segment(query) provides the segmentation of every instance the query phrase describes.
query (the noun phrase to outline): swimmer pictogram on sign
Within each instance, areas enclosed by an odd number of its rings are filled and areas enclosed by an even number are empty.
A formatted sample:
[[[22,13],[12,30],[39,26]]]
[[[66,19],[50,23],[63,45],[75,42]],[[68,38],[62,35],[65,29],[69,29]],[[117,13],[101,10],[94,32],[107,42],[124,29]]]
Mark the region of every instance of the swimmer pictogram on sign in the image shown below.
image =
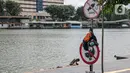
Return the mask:
[[[100,12],[100,7],[97,1],[95,0],[87,0],[84,6],[83,10],[84,14],[87,18],[91,18],[92,19],[98,16]]]

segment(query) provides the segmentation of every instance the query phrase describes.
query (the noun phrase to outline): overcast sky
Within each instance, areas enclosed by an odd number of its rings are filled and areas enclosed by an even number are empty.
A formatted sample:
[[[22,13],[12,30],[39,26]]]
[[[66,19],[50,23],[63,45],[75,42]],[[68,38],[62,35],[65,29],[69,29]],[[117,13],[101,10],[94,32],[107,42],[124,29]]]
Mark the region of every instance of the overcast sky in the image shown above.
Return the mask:
[[[87,0],[65,0],[64,4],[65,3],[67,5],[71,4],[72,5],[76,7],[83,6],[86,1]]]

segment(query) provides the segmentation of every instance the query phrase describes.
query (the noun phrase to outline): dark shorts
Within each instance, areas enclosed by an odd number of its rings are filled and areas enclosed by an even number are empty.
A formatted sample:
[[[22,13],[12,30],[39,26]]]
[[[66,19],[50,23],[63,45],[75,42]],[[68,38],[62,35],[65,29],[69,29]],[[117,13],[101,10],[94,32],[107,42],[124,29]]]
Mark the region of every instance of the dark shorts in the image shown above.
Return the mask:
[[[83,41],[83,46],[84,50],[88,51],[88,42]]]

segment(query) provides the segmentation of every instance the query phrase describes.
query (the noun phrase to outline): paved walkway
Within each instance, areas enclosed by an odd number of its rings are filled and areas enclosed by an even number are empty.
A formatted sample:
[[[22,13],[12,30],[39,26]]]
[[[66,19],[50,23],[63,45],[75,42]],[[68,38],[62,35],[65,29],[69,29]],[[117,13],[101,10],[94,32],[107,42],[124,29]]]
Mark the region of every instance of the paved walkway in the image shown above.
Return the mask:
[[[105,73],[130,73],[130,59],[126,59],[124,60],[118,60],[113,62],[105,63],[104,64],[104,69]],[[77,65],[79,66],[75,66],[60,68],[48,70],[43,70],[35,72],[26,72],[29,73],[86,73],[86,71],[89,71],[89,66],[87,65]],[[101,64],[96,64],[95,63],[94,68],[95,73],[101,73]]]

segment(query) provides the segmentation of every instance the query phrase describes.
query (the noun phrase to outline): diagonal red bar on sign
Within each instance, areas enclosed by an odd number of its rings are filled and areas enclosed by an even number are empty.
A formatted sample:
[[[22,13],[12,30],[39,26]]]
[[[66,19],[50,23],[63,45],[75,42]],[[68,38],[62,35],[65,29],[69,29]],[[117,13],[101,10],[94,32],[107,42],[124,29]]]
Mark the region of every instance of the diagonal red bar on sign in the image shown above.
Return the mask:
[[[97,58],[88,50],[88,53],[95,59]]]
[[[91,10],[92,8],[94,12],[98,15],[98,12],[94,9],[93,8],[88,2],[89,0],[87,2],[87,3],[91,8]]]

